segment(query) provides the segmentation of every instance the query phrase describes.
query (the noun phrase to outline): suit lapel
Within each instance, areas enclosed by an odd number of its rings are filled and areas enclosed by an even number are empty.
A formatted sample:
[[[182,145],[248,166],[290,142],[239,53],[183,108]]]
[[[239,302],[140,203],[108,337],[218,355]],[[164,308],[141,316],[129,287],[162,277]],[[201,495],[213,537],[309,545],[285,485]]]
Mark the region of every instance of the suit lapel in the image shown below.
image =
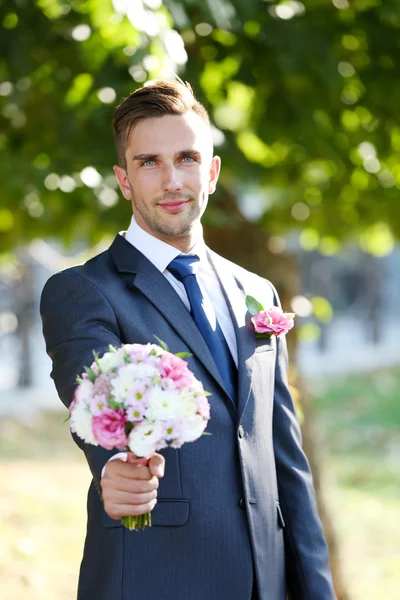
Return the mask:
[[[222,388],[232,409],[233,403],[225,389],[223,381],[204,339],[185,306],[171,285],[158,269],[139,251],[119,234],[110,247],[110,252],[117,269],[122,273],[133,273],[132,285],[137,289],[151,302],[170,324],[179,336]]]
[[[232,321],[235,331],[238,353],[238,422],[240,422],[241,417],[249,400],[254,362],[254,356],[256,345],[256,337],[250,320],[250,316],[247,310],[245,299],[246,294],[241,284],[234,276],[228,266],[228,262],[212,251],[208,250],[209,259],[213,266],[221,285],[226,302],[231,315]]]

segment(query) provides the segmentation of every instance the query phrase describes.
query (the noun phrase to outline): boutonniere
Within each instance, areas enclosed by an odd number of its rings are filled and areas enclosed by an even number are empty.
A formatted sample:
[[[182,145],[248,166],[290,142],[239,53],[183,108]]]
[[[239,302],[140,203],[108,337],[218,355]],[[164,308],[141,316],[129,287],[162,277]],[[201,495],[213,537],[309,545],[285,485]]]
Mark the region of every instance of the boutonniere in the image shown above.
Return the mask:
[[[257,338],[270,338],[274,336],[278,337],[287,333],[294,325],[294,320],[295,314],[283,312],[281,308],[274,306],[266,310],[256,299],[248,295],[246,297],[246,305],[251,317],[251,319]]]

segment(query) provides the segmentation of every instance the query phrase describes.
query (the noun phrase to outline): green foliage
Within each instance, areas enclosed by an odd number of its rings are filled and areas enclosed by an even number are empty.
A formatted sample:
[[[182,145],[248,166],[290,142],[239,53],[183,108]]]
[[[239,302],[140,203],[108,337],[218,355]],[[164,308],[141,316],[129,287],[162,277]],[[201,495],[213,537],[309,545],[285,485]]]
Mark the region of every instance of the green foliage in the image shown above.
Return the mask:
[[[159,345],[164,351],[169,352],[169,348],[166,342],[165,342],[158,337],[159,336],[154,335],[153,337],[156,339]]]
[[[119,199],[111,167],[116,162],[110,123],[116,103],[147,79],[172,69],[191,82],[199,98],[209,107],[212,119],[225,138],[217,150],[224,160],[220,187],[245,199],[247,185],[258,188],[267,208],[258,221],[271,235],[283,234],[293,227],[301,231],[300,240],[305,249],[318,249],[327,254],[336,252],[341,241],[352,236],[364,249],[380,256],[389,252],[400,235],[400,105],[399,62],[400,4],[398,0],[313,1],[296,2],[255,0],[208,3],[166,0],[158,9],[135,10],[135,15],[116,14],[111,0],[12,0],[0,4],[0,251],[35,236],[58,236],[68,243],[76,238],[97,242],[105,233],[118,231],[129,218],[130,207]],[[166,42],[172,27],[180,33],[185,43],[187,62]],[[99,177],[89,186],[79,175],[88,165],[95,168]]]
[[[245,300],[247,308],[251,316],[255,316],[258,313],[264,310],[264,307],[253,297],[249,295],[247,295]]]
[[[90,367],[84,366],[84,369],[89,378],[92,383],[94,383],[96,376],[94,372]]]

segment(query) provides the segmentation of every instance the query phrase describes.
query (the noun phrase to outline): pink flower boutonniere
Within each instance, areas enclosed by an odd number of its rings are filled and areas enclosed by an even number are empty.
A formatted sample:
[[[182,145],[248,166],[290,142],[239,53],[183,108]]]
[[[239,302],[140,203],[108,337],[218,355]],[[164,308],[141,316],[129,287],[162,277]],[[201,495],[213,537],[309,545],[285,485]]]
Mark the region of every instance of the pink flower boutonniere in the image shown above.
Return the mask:
[[[295,314],[283,312],[281,308],[274,306],[266,310],[256,299],[248,295],[246,297],[246,305],[251,316],[251,320],[255,330],[257,338],[269,338],[273,336],[280,337],[278,336],[285,335],[294,325],[294,320]]]

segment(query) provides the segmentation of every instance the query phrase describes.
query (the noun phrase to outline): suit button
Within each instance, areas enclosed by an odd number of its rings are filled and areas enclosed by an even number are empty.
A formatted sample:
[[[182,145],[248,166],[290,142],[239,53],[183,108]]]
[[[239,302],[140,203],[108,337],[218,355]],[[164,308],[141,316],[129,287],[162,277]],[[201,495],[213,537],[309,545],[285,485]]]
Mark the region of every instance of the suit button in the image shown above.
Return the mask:
[[[245,434],[244,430],[242,426],[240,426],[238,430],[238,432],[239,438],[243,438],[245,435]]]
[[[244,510],[245,508],[245,500],[243,496],[241,499],[240,497],[239,503],[239,507]]]

